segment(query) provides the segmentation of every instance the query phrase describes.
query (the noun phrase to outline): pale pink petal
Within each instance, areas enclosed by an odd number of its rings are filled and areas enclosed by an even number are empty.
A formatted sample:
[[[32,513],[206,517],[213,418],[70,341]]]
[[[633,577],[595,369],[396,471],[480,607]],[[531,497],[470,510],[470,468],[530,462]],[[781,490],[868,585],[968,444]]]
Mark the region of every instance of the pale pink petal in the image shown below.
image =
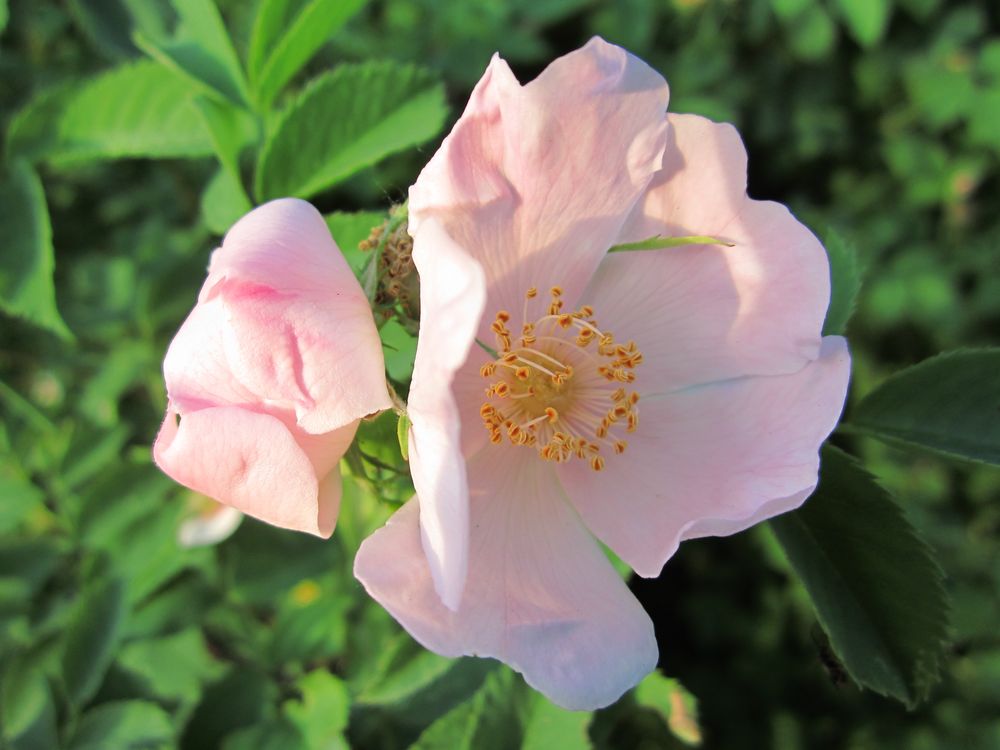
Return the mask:
[[[641,400],[639,424],[623,455],[609,457],[604,470],[596,473],[580,462],[570,462],[558,468],[562,483],[589,528],[642,576],[656,576],[682,539],[698,536],[735,533],[763,519],[796,507],[810,494],[817,480],[819,446],[838,422],[846,392],[851,363],[844,338],[825,337],[819,358],[795,374],[735,379]]]
[[[176,403],[181,399],[174,391],[207,394],[214,403],[259,403],[295,412],[300,427],[311,433],[324,433],[391,406],[382,374],[384,369],[381,345],[366,298],[318,212],[308,203],[295,199],[282,199],[263,205],[243,217],[228,233],[221,248],[214,252],[209,275],[200,295],[199,304],[179,333],[165,367],[168,390]],[[232,385],[227,385],[224,376],[227,371]]]
[[[179,483],[271,524],[327,537],[332,533],[339,497],[339,489],[320,496],[315,468],[284,423],[276,417],[233,407],[211,407],[183,415],[179,425],[176,412],[168,411],[154,446],[154,459],[160,468]],[[343,442],[343,434],[328,437],[333,447]],[[344,428],[353,435],[353,427]]]
[[[521,87],[504,61],[495,56],[472,95],[465,112],[410,191],[410,232],[418,236],[426,219],[437,217],[451,237],[481,263],[490,282],[488,309],[518,306],[528,287],[563,286],[568,304],[575,301],[610,245],[616,240],[626,217],[661,163],[667,128],[664,117],[669,89],[660,75],[624,50],[595,38],[584,47],[553,62],[537,79]]]
[[[621,339],[635,339],[646,358],[636,386],[649,394],[745,375],[790,373],[818,355],[821,328],[829,299],[829,264],[819,241],[781,204],[751,200],[746,195],[746,154],[736,129],[691,115],[669,115],[671,134],[662,172],[657,175],[620,240],[633,241],[657,236],[707,235],[733,242],[735,246],[696,246],[609,254],[582,299],[594,307],[598,322]]]
[[[224,343],[224,331],[228,324],[228,315],[221,300],[216,299],[195,306],[169,345],[163,364],[164,377],[171,403],[181,413],[221,404],[257,404],[259,397],[237,379],[229,362]]]
[[[498,658],[523,674],[528,683],[568,709],[589,710],[610,704],[655,667],[658,653],[651,622],[568,504],[549,465],[516,448],[481,453],[469,466],[472,489],[470,567],[465,594],[457,612],[447,609],[436,594],[420,543],[417,499],[412,500],[361,546],[355,564],[355,574],[367,589],[425,647],[447,656],[474,655]]]
[[[485,285],[482,268],[465,250],[453,242],[434,219],[426,222],[415,238],[413,256],[421,277],[421,323],[408,403],[408,414],[412,425],[409,438],[409,460],[414,486],[423,500],[420,517],[423,544],[438,593],[449,608],[458,608],[466,576],[468,533],[468,491],[464,461],[460,446],[460,414],[450,387],[455,374],[464,364],[474,343],[477,322],[482,313],[485,296]]]

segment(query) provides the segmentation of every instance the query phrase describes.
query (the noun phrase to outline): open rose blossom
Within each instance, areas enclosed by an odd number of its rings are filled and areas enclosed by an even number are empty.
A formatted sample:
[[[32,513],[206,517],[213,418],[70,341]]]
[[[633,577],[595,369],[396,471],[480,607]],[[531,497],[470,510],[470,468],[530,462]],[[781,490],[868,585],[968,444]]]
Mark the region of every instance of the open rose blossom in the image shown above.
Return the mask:
[[[302,200],[282,199],[263,205],[236,222],[212,257],[209,272],[196,304],[169,347],[163,366],[169,402],[165,420],[154,445],[154,459],[162,470],[181,484],[271,524],[326,537],[333,532],[342,493],[338,462],[354,438],[360,418],[389,407],[380,342],[368,302],[317,210]]]
[[[656,576],[683,539],[730,534],[800,505],[817,485],[818,448],[838,420],[848,383],[849,357],[844,339],[820,336],[829,294],[829,266],[822,245],[783,206],[746,197],[746,152],[735,129],[693,116],[665,115],[669,89],[659,74],[623,50],[597,39],[553,63],[537,79],[522,87],[501,58],[494,57],[459,121],[410,191],[410,224],[421,285],[420,335],[409,400],[411,469],[417,495],[363,544],[354,570],[367,589],[426,647],[441,654],[494,656],[522,672],[527,682],[564,707],[589,710],[612,702],[656,666],[658,655],[651,622],[597,544],[602,541],[641,575]],[[657,237],[705,235],[733,244],[694,244],[651,251],[607,252],[614,245]]]

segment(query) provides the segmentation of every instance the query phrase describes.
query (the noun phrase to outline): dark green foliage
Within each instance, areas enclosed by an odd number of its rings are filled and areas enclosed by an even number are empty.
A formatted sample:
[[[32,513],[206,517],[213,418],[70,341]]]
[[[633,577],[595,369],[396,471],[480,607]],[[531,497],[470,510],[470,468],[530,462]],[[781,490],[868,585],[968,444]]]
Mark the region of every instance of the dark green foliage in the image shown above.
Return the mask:
[[[895,374],[862,400],[856,407],[851,424],[879,438],[916,446],[958,458],[1000,465],[1000,348],[946,353]]]
[[[836,653],[852,677],[863,686],[913,706],[925,699],[938,678],[947,632],[947,606],[942,581],[943,575],[926,544],[920,539],[891,498],[856,461],[833,447],[823,449],[819,487],[804,507],[770,522],[794,570],[808,591]]]

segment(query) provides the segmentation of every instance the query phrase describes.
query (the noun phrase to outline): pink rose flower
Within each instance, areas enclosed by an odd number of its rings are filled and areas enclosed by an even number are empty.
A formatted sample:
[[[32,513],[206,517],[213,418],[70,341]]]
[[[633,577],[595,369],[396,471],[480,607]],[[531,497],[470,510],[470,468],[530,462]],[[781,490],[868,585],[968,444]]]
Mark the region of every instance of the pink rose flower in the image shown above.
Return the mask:
[[[441,654],[495,656],[523,674],[527,682],[565,708],[591,709],[610,704],[656,666],[658,653],[651,622],[608,561],[595,536],[643,576],[655,576],[685,538],[730,534],[800,505],[817,483],[818,449],[839,418],[848,382],[849,355],[843,338],[820,336],[829,294],[829,266],[821,243],[781,205],[746,197],[746,152],[735,129],[699,117],[665,114],[669,89],[660,75],[619,47],[597,40],[551,64],[537,79],[522,87],[501,58],[494,57],[459,121],[410,191],[410,225],[421,286],[420,334],[409,400],[411,469],[417,495],[361,546],[354,568],[358,578],[422,645]],[[607,254],[610,246],[657,236],[710,235],[733,243]]]
[[[327,537],[333,532],[342,493],[338,462],[352,441],[361,417],[390,407],[381,345],[368,302],[315,207],[298,199],[281,199],[259,207],[236,222],[212,257],[209,272],[196,304],[169,347],[163,364],[169,402],[167,413],[154,446],[154,459],[160,468],[179,483],[270,524]]]

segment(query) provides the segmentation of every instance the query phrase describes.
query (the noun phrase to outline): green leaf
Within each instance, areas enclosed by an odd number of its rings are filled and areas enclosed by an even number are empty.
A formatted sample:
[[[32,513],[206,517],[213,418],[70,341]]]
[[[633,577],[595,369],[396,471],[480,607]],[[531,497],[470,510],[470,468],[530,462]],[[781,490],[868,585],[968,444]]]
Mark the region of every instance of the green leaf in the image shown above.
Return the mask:
[[[363,251],[359,248],[359,244],[368,237],[374,227],[381,225],[385,220],[386,216],[384,212],[374,211],[362,211],[353,213],[343,212],[335,212],[324,216],[327,225],[335,241],[357,277],[361,275],[365,263],[371,258],[371,253]]]
[[[93,160],[135,157],[200,157],[212,153],[212,141],[191,101],[191,87],[155,61],[140,61],[116,68],[88,80],[50,90],[37,97],[12,120],[8,138],[8,152],[34,160],[43,159],[57,166]]]
[[[42,186],[37,176],[24,161],[15,161],[0,176],[0,225],[4,230],[4,240],[0,246],[0,309],[9,314],[22,317],[67,339],[73,338],[56,308],[55,291],[53,280],[54,260],[51,226]]]
[[[882,39],[886,30],[892,9],[891,0],[838,0],[837,5],[848,30],[857,42],[865,47],[872,47]]]
[[[693,695],[684,688],[679,681],[666,677],[655,671],[641,681],[633,694],[638,704],[659,714],[673,735],[683,743],[693,746],[700,746],[702,739],[702,735],[698,720],[697,701]]]
[[[209,686],[204,692],[202,699],[192,714],[183,732],[180,745],[184,750],[219,747],[224,736],[238,729],[258,723],[265,714],[269,703],[273,700],[276,685],[261,673],[249,667],[234,667],[225,677]]]
[[[46,750],[59,746],[58,741],[55,706],[52,691],[43,670],[44,655],[34,654],[25,654],[0,664],[0,746],[14,750]]]
[[[400,414],[397,423],[397,428],[396,433],[400,451],[404,461],[408,461],[408,433],[410,425],[410,420],[406,414]]]
[[[32,403],[0,379],[0,403],[7,409],[9,414],[13,415],[26,424],[33,430],[39,433],[53,435],[57,430],[56,425]]]
[[[336,591],[325,591],[314,581],[306,578],[295,587],[280,609],[271,627],[273,634],[268,656],[273,665],[287,665],[292,662],[314,662],[333,658],[342,650],[346,640],[348,600]]]
[[[224,235],[238,219],[251,210],[252,205],[241,185],[227,169],[221,167],[206,185],[201,197],[201,212],[203,220],[210,230],[219,235]]]
[[[836,42],[837,28],[823,4],[809,2],[805,11],[800,15],[794,18],[788,31],[789,43],[792,50],[796,56],[804,60],[812,61],[821,59],[829,55]]]
[[[178,35],[172,40],[160,43],[139,31],[135,36],[136,44],[153,58],[211,95],[224,97],[238,104],[248,102],[247,84],[241,65],[214,0],[171,0],[179,17],[180,27]]]
[[[0,0],[0,34],[4,31],[7,25],[9,18],[8,0]]]
[[[299,730],[284,718],[256,724],[227,734],[220,750],[312,750]]]
[[[691,245],[720,245],[733,248],[734,244],[721,239],[708,236],[695,236],[665,237],[658,235],[647,239],[629,243],[624,243],[612,246],[608,251],[609,253],[616,252],[650,250],[656,250]]]
[[[187,702],[197,700],[203,684],[210,679],[218,677],[222,667],[208,649],[200,630],[196,628],[188,628],[177,633],[161,637],[137,640],[124,645],[118,655],[118,664],[132,674],[140,678],[156,698]]]
[[[828,445],[822,449],[819,488],[801,509],[774,519],[770,523],[791,564],[812,599],[818,617],[838,657],[859,684],[913,706],[923,700],[938,677],[948,625],[948,605],[942,583],[942,573],[931,552],[884,489],[852,457]]]
[[[69,0],[68,7],[76,25],[90,41],[91,47],[103,55],[115,59],[120,59],[134,56],[137,51],[131,37],[133,30],[133,20],[128,9],[121,0]]]
[[[323,669],[311,672],[299,680],[296,686],[301,694],[301,701],[288,701],[283,704],[284,716],[298,729],[306,740],[306,746],[312,748],[339,748],[348,749],[341,732],[347,727],[350,704],[350,698],[347,688],[341,680]]]
[[[588,733],[588,728],[593,717],[593,713],[582,711],[571,711],[558,707],[546,699],[542,694],[533,692],[529,697],[529,704],[521,750],[548,750],[555,748],[562,750],[587,750],[592,747]]]
[[[412,746],[412,750],[499,750],[520,746],[522,731],[520,719],[522,708],[518,704],[521,697],[516,689],[517,676],[507,668],[493,670],[478,690],[468,699],[431,724],[419,737]]]
[[[785,20],[791,20],[802,14],[809,9],[814,0],[772,0],[770,2],[772,9],[779,18]]]
[[[7,456],[0,456],[0,498],[4,498],[0,505],[0,534],[8,533],[17,527],[28,517],[42,509],[45,497],[43,492],[30,481],[19,461]]]
[[[881,439],[901,446],[915,446],[951,457],[1000,466],[1000,348],[946,352],[894,374],[868,395],[855,407],[849,425]]]
[[[28,652],[21,654],[3,663],[0,681],[0,737],[8,741],[13,740],[27,731],[43,714],[51,701],[50,689],[43,668],[41,654]]]
[[[111,747],[117,750],[165,750],[174,745],[174,733],[170,717],[156,703],[134,700],[104,703],[92,709],[83,715],[68,745],[69,750],[106,750]]]
[[[342,66],[312,82],[283,113],[261,151],[256,178],[256,192],[261,201],[284,196],[310,197],[392,153],[426,141],[440,131],[446,112],[443,88],[430,73],[417,67],[386,62]]]
[[[240,154],[245,147],[255,141],[258,136],[256,123],[248,113],[225,102],[202,96],[194,97],[193,103],[202,118],[206,128],[209,133],[216,153],[222,166],[227,170],[242,192],[241,172],[239,162]]]
[[[114,578],[98,578],[85,587],[67,629],[62,658],[62,673],[68,697],[75,705],[83,705],[96,692],[111,662],[126,611],[125,604],[125,590],[121,581]]]
[[[293,0],[263,0],[260,5],[253,29],[248,58],[249,73],[259,107],[265,111],[280,91],[334,33],[365,4],[368,0],[310,0],[304,3]]]
[[[831,289],[830,300],[823,328],[823,335],[843,334],[856,305],[857,296],[861,286],[861,273],[855,247],[840,234],[830,230],[825,235],[825,246],[830,265]]]
[[[408,332],[394,317],[380,328],[379,332],[383,347],[386,370],[392,380],[400,383],[408,381],[412,374],[417,342],[416,337]]]

